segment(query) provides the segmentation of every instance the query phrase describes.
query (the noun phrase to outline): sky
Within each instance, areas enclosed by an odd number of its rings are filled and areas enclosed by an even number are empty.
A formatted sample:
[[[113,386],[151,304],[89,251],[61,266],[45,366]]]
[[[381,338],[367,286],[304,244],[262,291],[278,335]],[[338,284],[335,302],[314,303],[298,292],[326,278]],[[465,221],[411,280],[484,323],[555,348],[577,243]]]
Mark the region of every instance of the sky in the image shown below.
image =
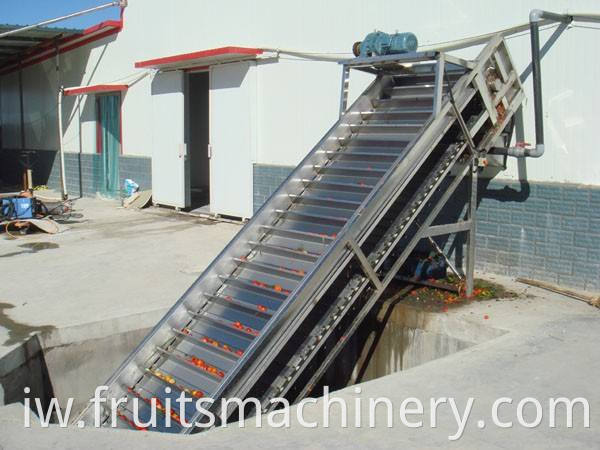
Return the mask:
[[[109,3],[111,0],[0,0],[0,24],[14,24],[27,25],[54,18],[104,4]],[[118,19],[120,11],[119,7],[112,7],[97,12],[88,14],[52,24],[51,27],[78,28],[85,28],[101,22],[105,20]]]

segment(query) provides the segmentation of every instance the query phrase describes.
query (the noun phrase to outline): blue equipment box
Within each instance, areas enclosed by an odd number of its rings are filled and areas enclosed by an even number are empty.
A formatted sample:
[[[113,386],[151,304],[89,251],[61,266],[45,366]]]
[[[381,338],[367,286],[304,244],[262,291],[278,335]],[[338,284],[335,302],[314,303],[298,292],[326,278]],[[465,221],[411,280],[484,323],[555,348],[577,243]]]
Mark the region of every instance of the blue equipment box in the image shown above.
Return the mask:
[[[11,198],[5,198],[1,200],[1,211],[3,217],[10,220],[21,219],[29,219],[33,218],[33,199],[24,197],[13,197]]]

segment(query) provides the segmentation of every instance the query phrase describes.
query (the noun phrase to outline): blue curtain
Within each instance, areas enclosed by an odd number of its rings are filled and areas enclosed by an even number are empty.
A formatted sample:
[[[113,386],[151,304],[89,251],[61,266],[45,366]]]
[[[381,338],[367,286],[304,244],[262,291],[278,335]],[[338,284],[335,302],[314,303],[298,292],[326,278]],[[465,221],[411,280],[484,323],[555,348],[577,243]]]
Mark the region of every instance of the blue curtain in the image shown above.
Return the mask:
[[[101,139],[102,143],[101,162],[102,171],[100,191],[103,195],[114,197],[118,195],[119,189],[119,170],[118,165],[120,149],[120,95],[105,95],[98,98],[101,130]]]

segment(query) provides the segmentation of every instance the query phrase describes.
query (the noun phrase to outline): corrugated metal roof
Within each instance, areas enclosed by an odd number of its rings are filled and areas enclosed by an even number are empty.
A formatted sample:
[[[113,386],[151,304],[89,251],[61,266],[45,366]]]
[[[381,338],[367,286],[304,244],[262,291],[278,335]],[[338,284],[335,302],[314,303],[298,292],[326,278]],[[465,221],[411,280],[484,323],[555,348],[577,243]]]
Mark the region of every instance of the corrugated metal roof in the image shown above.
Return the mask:
[[[83,32],[83,29],[76,28],[56,27],[40,27],[26,31],[22,33],[40,34],[40,35],[56,33],[79,33]],[[0,24],[0,34],[9,31],[22,28],[29,26],[30,25],[14,24]]]
[[[0,75],[12,72],[22,67],[26,67],[46,60],[55,56],[57,49],[60,54],[88,44],[119,32],[123,25],[122,21],[108,20],[83,30],[77,29],[41,27],[24,31],[0,38]],[[21,28],[21,25],[0,25],[0,33]]]
[[[75,35],[83,34],[84,30],[80,29],[66,28],[42,27],[28,30],[15,34],[0,38],[0,68],[8,65],[13,62],[17,62],[31,50],[45,44],[52,44],[54,40]],[[0,34],[24,27],[24,25],[8,24],[0,24]]]

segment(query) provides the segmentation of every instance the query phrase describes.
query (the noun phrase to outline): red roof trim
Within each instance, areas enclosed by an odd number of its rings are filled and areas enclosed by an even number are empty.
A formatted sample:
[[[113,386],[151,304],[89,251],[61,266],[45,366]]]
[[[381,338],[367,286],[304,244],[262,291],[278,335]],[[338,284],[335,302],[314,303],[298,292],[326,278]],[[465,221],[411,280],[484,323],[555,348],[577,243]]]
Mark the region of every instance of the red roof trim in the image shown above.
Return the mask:
[[[106,84],[101,84],[95,85],[75,88],[70,88],[64,89],[64,96],[83,95],[92,93],[109,92],[119,92],[126,91],[129,86],[125,84],[114,85]]]
[[[87,28],[83,30],[82,35],[88,35],[105,28],[122,28],[122,24],[123,24],[122,20],[108,20],[100,23]]]
[[[123,21],[108,20],[100,23],[86,29],[80,34],[73,35],[60,39],[58,43],[59,48],[58,53],[62,54],[119,32],[123,29]],[[16,62],[0,72],[0,76],[15,71],[20,67],[23,68],[40,63],[55,56],[56,52],[53,42],[42,42],[39,46],[32,49],[28,55],[24,56],[19,67],[19,62]]]
[[[151,67],[159,65],[173,64],[193,60],[229,54],[258,55],[262,54],[264,50],[257,48],[251,48],[227,46],[229,47],[224,47],[190,53],[182,54],[171,56],[136,62],[135,65],[136,68],[142,68]]]
[[[83,46],[106,37],[117,33],[121,31],[121,28],[110,28],[100,33],[91,35],[85,39],[78,41],[70,45],[64,47],[60,49],[60,53],[64,53],[69,51]]]

